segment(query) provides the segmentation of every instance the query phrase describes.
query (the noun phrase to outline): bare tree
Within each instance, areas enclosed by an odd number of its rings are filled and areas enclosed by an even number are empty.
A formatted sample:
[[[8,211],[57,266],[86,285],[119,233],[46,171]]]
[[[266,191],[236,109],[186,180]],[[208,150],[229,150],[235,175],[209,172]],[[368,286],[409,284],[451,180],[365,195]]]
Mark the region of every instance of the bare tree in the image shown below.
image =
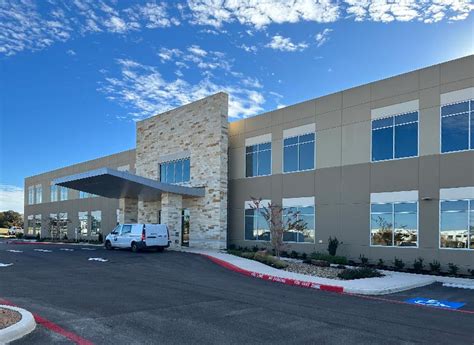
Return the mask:
[[[285,220],[283,220],[284,208],[280,205],[271,202],[267,205],[263,205],[261,198],[257,198],[251,197],[252,201],[251,208],[255,210],[261,214],[267,223],[270,231],[270,244],[276,255],[279,259],[281,251],[284,249],[285,244],[283,240],[283,236],[285,232],[293,230],[299,232],[304,231],[307,227],[307,223],[299,217],[300,212],[290,209],[285,212]]]
[[[60,239],[61,229],[62,227],[67,226],[67,224],[72,222],[67,218],[60,218],[58,216],[54,217],[49,217],[44,219],[45,223],[50,235],[51,240],[58,240]]]

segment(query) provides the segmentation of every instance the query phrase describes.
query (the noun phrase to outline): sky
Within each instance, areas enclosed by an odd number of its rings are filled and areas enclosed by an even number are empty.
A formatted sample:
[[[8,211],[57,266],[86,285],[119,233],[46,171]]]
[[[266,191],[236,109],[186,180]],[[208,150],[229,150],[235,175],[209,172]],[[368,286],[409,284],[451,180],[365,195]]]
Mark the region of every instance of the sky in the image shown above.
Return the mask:
[[[227,0],[139,1],[89,0],[13,0],[0,0],[0,211],[8,209],[23,211],[23,187],[25,177],[129,149],[135,148],[135,122],[220,91],[229,93],[229,122],[355,86],[471,54],[474,50],[473,2],[465,0],[372,1],[364,0]]]

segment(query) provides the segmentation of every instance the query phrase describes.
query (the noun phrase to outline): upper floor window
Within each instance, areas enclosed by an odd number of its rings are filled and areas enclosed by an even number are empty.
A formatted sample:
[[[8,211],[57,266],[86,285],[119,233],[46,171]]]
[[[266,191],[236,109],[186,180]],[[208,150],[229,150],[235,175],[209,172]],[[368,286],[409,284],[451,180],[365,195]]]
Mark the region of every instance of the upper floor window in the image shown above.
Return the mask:
[[[285,231],[283,235],[283,240],[286,242],[299,242],[314,243],[315,239],[315,212],[314,197],[304,197],[302,198],[287,198],[283,199],[283,225],[285,226],[289,221],[293,222],[296,220],[301,220],[302,224],[304,224],[304,231],[291,230]]]
[[[190,182],[190,158],[184,158],[186,159],[181,159],[173,161],[168,162],[164,162],[160,164],[160,181],[167,183],[175,183]]]
[[[35,186],[35,203],[37,204],[42,203],[42,186],[43,185],[39,184]]]
[[[58,186],[54,184],[51,184],[50,189],[50,200],[51,202],[55,202],[58,201]]]
[[[265,143],[256,144],[254,145],[246,146],[246,177],[251,177],[269,175],[271,174],[271,142],[267,142]]]
[[[68,189],[66,187],[62,187],[61,185],[60,190],[60,201],[63,201],[68,200]]]
[[[283,159],[284,172],[294,172],[314,169],[315,165],[315,132],[284,138]]]
[[[470,100],[449,105],[441,106],[441,152],[443,153],[473,149],[474,149],[474,100]]]
[[[466,199],[462,200],[442,200],[440,203],[440,248],[465,249],[474,249],[474,199]]]
[[[418,155],[418,111],[408,113],[379,119],[372,120],[372,161],[378,161],[402,158],[413,157]]]
[[[28,204],[30,205],[34,204],[34,186],[29,186],[28,189]]]

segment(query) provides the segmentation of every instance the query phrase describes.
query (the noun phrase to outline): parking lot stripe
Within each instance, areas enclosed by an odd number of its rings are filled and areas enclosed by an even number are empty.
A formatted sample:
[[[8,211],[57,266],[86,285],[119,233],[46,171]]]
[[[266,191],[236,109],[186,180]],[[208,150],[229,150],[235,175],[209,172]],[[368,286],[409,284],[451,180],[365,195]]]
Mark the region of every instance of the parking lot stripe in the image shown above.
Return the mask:
[[[46,319],[37,314],[32,313],[37,323],[38,324],[49,330],[66,338],[79,345],[93,345],[93,343],[72,332],[66,330],[53,322]],[[0,299],[0,304],[3,304],[12,306],[16,306],[15,304],[9,301],[4,299]]]

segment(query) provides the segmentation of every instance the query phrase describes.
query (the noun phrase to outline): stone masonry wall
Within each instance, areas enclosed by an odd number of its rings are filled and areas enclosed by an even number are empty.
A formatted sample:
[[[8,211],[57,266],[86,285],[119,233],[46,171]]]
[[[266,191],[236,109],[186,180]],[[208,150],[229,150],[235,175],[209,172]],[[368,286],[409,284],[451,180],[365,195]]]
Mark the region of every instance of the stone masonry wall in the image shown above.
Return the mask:
[[[166,156],[178,155],[184,152],[189,153],[191,164],[191,181],[185,185],[196,187],[205,186],[205,196],[201,198],[183,198],[182,202],[190,211],[190,246],[204,248],[225,248],[227,240],[227,205],[228,165],[228,96],[224,93],[219,93],[203,99],[144,120],[137,123],[136,170],[137,175],[159,180],[159,163]],[[138,212],[141,219],[146,219],[150,208],[140,203]],[[162,211],[163,223],[166,218]]]

